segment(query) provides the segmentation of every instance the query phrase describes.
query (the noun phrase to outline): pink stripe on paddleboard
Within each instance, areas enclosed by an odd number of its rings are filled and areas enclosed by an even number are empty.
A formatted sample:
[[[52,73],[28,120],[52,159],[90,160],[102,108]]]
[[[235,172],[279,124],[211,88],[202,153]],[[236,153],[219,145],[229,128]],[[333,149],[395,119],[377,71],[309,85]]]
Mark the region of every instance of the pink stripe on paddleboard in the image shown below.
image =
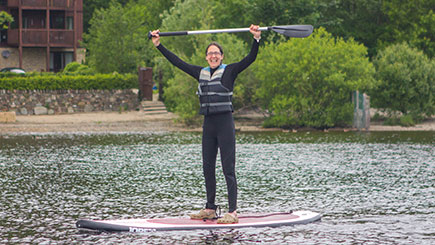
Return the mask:
[[[239,224],[253,224],[274,221],[288,221],[299,218],[300,216],[292,214],[275,215],[267,216],[263,216],[256,214],[254,215],[244,215],[239,216]],[[151,219],[146,222],[153,223],[173,225],[217,225],[217,219],[211,220],[195,220],[187,218],[163,218],[161,219]],[[257,215],[259,217],[253,217]]]

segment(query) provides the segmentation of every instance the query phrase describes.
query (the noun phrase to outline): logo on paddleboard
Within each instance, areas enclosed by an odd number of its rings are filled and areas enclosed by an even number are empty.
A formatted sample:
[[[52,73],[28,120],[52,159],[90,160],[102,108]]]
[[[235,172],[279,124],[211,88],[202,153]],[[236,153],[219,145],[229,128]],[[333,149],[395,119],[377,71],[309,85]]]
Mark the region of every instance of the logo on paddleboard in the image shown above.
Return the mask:
[[[157,230],[155,229],[140,228],[138,227],[129,227],[129,232],[142,233],[150,232],[154,232]]]

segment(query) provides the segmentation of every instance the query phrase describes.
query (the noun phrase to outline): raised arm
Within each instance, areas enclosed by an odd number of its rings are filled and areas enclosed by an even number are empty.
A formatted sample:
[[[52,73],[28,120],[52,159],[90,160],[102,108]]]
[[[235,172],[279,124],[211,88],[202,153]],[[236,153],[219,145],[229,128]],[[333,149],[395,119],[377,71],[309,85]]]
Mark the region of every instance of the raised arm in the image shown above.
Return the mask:
[[[235,65],[234,70],[233,70],[235,74],[237,74],[241,72],[245,69],[256,60],[257,55],[259,47],[259,42],[261,38],[261,31],[259,31],[259,26],[255,25],[251,25],[250,27],[250,31],[253,35],[254,40],[253,41],[251,49],[248,55],[239,62],[234,64]]]
[[[154,45],[168,60],[170,62],[175,66],[193,77],[198,80],[199,78],[200,71],[202,67],[186,63],[173,53],[164,47],[160,42],[159,30],[156,30],[151,32],[152,36],[152,40]]]

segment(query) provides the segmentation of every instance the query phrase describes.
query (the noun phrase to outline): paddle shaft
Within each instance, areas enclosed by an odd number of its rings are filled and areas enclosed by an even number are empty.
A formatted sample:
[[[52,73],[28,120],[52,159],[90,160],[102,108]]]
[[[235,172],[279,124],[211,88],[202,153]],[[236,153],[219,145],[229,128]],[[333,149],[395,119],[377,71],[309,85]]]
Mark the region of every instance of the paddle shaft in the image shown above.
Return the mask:
[[[224,29],[206,30],[186,31],[165,32],[161,32],[160,31],[159,36],[178,36],[187,35],[204,34],[223,33],[228,33],[245,32],[249,32],[251,28],[231,28],[229,29]],[[267,31],[271,29],[271,27],[261,27],[257,30],[262,31]],[[153,36],[149,32],[148,37],[150,38]]]
[[[262,31],[269,31],[271,30],[288,37],[294,37],[299,38],[308,37],[313,31],[313,26],[309,25],[289,25],[285,26],[277,26],[261,27],[257,30]],[[189,35],[202,34],[225,33],[246,32],[250,31],[250,28],[234,28],[230,29],[226,29],[204,30],[186,31],[164,32],[159,33],[160,36],[174,36]],[[148,34],[149,39],[153,38],[150,31]]]

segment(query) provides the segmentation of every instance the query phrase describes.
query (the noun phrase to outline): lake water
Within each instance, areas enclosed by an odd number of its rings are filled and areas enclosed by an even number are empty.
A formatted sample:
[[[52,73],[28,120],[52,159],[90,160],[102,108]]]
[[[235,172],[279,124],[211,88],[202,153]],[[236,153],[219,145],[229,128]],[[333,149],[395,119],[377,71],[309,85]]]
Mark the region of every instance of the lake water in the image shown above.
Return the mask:
[[[435,132],[373,132],[369,133],[347,132],[307,132],[291,133],[263,132],[259,133],[237,133],[237,171],[239,187],[239,213],[266,212],[282,212],[292,210],[310,210],[322,213],[322,220],[311,224],[270,228],[248,228],[233,230],[207,230],[137,233],[96,233],[79,231],[74,224],[80,218],[104,219],[173,217],[184,216],[203,207],[205,198],[201,162],[201,133],[85,134],[0,135],[0,243],[110,243],[114,244],[123,243],[143,244],[192,243],[247,244],[260,242],[277,244],[284,243],[323,244],[327,243],[368,244],[435,244]],[[219,163],[217,169],[218,192],[217,203],[227,210],[226,187]]]

